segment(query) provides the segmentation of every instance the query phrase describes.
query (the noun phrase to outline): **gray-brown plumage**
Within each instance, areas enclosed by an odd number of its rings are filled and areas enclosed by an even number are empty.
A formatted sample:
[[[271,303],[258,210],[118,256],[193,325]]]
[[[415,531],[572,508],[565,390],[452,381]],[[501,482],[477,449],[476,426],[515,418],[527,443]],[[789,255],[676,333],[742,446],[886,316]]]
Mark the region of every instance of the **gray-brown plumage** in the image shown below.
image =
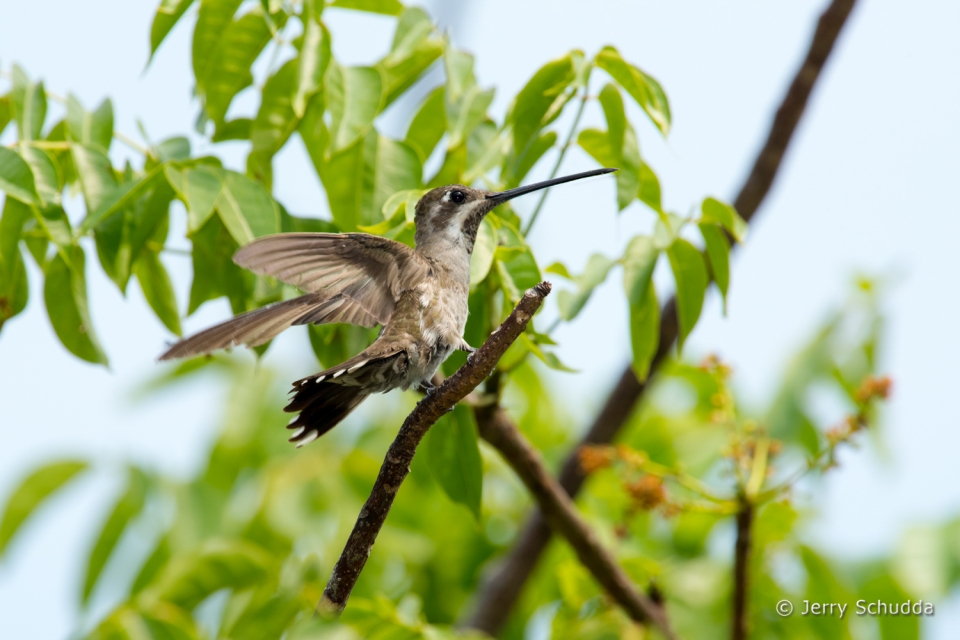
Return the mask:
[[[259,238],[238,250],[233,261],[257,274],[268,275],[303,290],[306,295],[250,311],[176,343],[159,358],[163,360],[192,356],[239,345],[261,346],[290,326],[339,322],[369,327],[383,325],[378,339],[358,355],[337,366],[294,382],[294,396],[285,411],[298,413],[287,428],[295,430],[290,440],[302,447],[333,428],[370,394],[413,387],[430,388],[430,381],[441,363],[455,350],[474,351],[462,338],[467,318],[470,258],[482,217],[502,202],[552,185],[610,172],[616,169],[599,169],[501,192],[490,192],[455,184],[430,190],[416,205],[416,249],[385,238],[364,234],[288,233]]]

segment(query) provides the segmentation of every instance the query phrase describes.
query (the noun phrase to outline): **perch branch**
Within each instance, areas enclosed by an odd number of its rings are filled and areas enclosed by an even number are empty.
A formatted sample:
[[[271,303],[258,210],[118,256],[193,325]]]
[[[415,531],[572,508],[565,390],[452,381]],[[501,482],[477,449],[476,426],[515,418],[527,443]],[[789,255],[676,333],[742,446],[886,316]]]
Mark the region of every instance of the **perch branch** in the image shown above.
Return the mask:
[[[795,76],[777,111],[766,140],[734,202],[737,211],[748,222],[753,218],[772,187],[790,143],[816,84],[854,5],[856,0],[833,0],[820,18],[805,59]],[[535,510],[529,517],[512,549],[487,577],[478,594],[474,610],[466,620],[465,625],[495,636],[505,622],[525,583],[550,539],[550,532],[542,515]],[[565,460],[560,476],[561,486],[573,497],[579,491],[584,479],[577,465],[577,452],[583,444],[605,444],[611,442],[625,423],[646,388],[646,384],[638,382],[628,364],[590,429]],[[651,366],[650,376],[654,375],[677,337],[676,301],[672,297],[663,309],[659,350]]]
[[[602,547],[591,528],[583,521],[570,497],[546,468],[539,454],[504,413],[493,406],[476,409],[478,427],[483,438],[499,451],[523,482],[534,497],[551,530],[560,534],[573,548],[581,562],[605,590],[627,613],[635,622],[654,624],[669,639],[676,638],[669,624],[664,608],[648,596],[637,590],[631,580],[606,549]]]
[[[317,608],[318,613],[339,613],[343,610],[369,555],[401,484],[407,475],[417,447],[429,428],[487,377],[507,349],[520,335],[551,289],[550,283],[542,282],[526,292],[511,314],[473,355],[468,362],[433,392],[420,401],[404,422],[388,451],[370,495],[362,508],[344,549],[334,568]]]

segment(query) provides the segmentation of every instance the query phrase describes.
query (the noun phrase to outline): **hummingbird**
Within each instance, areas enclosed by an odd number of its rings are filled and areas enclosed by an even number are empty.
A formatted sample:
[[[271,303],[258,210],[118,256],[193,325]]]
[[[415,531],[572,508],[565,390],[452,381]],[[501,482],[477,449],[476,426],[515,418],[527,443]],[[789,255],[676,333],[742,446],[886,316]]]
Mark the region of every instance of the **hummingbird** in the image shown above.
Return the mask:
[[[333,428],[371,394],[415,387],[431,393],[433,375],[454,350],[475,351],[463,338],[468,312],[470,261],[480,223],[493,208],[516,197],[559,184],[616,171],[604,167],[495,193],[455,183],[430,190],[417,203],[415,213],[415,249],[391,239],[362,233],[283,233],[261,237],[238,249],[233,262],[257,274],[270,276],[305,291],[305,295],[249,311],[174,344],[160,357],[161,361],[193,356],[242,344],[251,347],[262,345],[293,325],[347,323],[367,327],[382,326],[377,339],[359,354],[338,365],[294,382],[286,412],[297,413],[287,426],[294,431],[289,440],[301,448]]]

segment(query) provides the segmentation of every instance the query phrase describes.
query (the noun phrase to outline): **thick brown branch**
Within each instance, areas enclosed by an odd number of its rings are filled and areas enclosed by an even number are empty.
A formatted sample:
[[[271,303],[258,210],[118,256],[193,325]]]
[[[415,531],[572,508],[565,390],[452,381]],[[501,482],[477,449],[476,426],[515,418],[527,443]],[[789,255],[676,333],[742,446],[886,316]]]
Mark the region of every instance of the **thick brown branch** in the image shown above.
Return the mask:
[[[397,436],[389,448],[372,490],[360,513],[343,551],[334,568],[317,609],[321,613],[339,613],[343,610],[369,555],[401,484],[407,475],[417,447],[429,428],[487,377],[508,348],[520,335],[551,289],[550,283],[543,282],[526,292],[511,314],[473,355],[468,362],[434,391],[418,403],[401,427]]]
[[[750,502],[744,500],[737,514],[737,536],[735,546],[734,579],[731,631],[731,640],[746,640],[748,633],[747,605],[749,589],[749,567],[752,538],[752,530],[754,507]]]
[[[820,18],[806,57],[796,74],[776,114],[767,138],[734,202],[739,213],[748,222],[753,218],[769,191],[779,170],[783,158],[822,70],[854,5],[856,0],[833,0]],[[473,610],[465,625],[495,636],[504,624],[525,583],[550,539],[550,531],[541,515],[535,511],[527,520],[515,545],[505,558],[493,568],[480,589]],[[593,424],[565,461],[561,473],[561,485],[573,496],[578,492],[583,480],[577,465],[577,450],[584,444],[610,443],[624,425],[647,385],[639,383],[628,364]],[[671,298],[663,309],[659,352],[651,366],[652,377],[675,341],[677,332],[675,299]]]
[[[638,591],[630,579],[609,553],[602,547],[591,528],[581,518],[572,500],[547,469],[538,453],[520,433],[511,420],[501,411],[493,406],[475,409],[481,436],[499,451],[521,479],[538,503],[541,513],[553,531],[560,534],[573,548],[581,562],[614,600],[637,622],[653,624],[659,628],[667,638],[675,638],[663,608],[646,595]]]

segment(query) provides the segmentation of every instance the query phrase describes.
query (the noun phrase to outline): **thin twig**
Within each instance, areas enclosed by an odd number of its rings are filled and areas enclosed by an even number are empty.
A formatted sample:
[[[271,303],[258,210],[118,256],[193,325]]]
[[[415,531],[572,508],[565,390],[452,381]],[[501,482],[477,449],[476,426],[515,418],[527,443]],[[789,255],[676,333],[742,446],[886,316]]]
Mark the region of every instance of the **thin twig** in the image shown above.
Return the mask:
[[[588,100],[589,74],[584,84],[580,104],[573,120],[565,141],[559,152],[558,156],[548,179],[556,178],[568,148],[572,145],[573,139],[582,116],[586,104]],[[523,229],[523,235],[527,236],[530,232],[544,204],[547,197],[547,190],[543,190],[536,206],[529,220]]]
[[[749,590],[749,568],[752,539],[752,528],[754,512],[754,506],[744,497],[736,516],[737,528],[737,536],[735,546],[734,579],[734,585],[731,628],[731,640],[746,640],[748,629],[747,606]]]
[[[820,18],[805,60],[796,74],[777,112],[765,143],[761,149],[745,182],[734,201],[734,205],[742,217],[749,222],[754,216],[769,192],[813,90],[856,0],[833,0]],[[496,635],[506,621],[512,608],[550,538],[550,532],[540,512],[535,510],[527,520],[513,548],[485,579],[484,584],[478,593],[475,608],[466,621],[466,626]],[[560,477],[560,484],[572,496],[578,492],[584,479],[580,472],[576,452],[583,444],[606,444],[611,442],[626,422],[646,388],[646,384],[638,382],[628,364],[593,424],[565,461]],[[658,370],[664,355],[676,341],[676,301],[672,297],[666,304],[661,316],[660,350],[651,365],[651,376]]]
[[[151,151],[138,143],[130,137],[120,132],[114,131],[113,137],[133,150],[145,156],[151,156]]]
[[[320,613],[341,613],[362,570],[399,489],[408,472],[417,447],[429,428],[489,375],[507,349],[520,335],[551,289],[550,283],[542,282],[526,292],[511,314],[458,371],[418,404],[404,422],[396,438],[389,448],[374,486],[360,513],[343,551],[335,566],[317,608]]]
[[[671,628],[664,608],[648,596],[638,591],[631,580],[606,549],[602,547],[591,528],[583,521],[571,499],[546,468],[539,454],[503,412],[492,406],[475,410],[480,433],[485,440],[497,449],[518,475],[536,500],[551,529],[562,536],[574,550],[581,562],[608,593],[627,613],[635,622],[654,624],[669,639],[677,638]]]

